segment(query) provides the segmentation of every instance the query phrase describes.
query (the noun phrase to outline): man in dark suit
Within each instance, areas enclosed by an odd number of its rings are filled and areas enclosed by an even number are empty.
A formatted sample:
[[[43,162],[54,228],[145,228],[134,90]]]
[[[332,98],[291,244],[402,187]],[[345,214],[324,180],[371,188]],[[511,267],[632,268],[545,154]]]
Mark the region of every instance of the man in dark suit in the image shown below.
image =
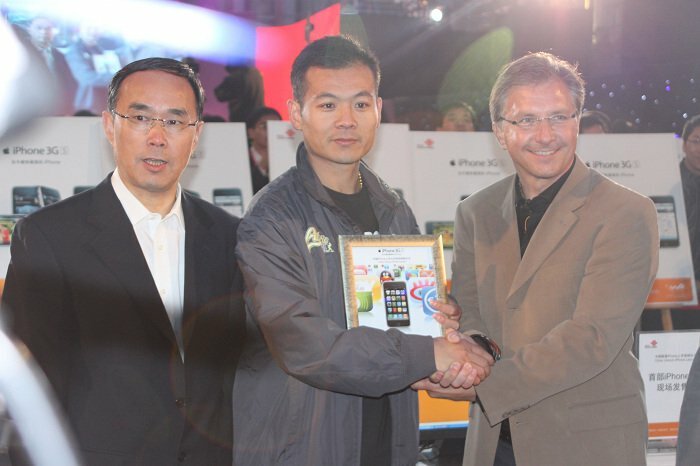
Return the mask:
[[[12,332],[26,344],[47,376],[75,432],[81,454],[88,465],[231,465],[232,418],[231,399],[233,378],[244,326],[240,276],[234,253],[238,220],[211,204],[186,194],[178,182],[199,139],[204,92],[198,79],[188,66],[171,59],[151,58],[130,63],[116,74],[110,85],[109,110],[103,113],[103,129],[114,150],[117,169],[95,188],[40,210],[19,222],[15,230],[3,299],[3,312]]]

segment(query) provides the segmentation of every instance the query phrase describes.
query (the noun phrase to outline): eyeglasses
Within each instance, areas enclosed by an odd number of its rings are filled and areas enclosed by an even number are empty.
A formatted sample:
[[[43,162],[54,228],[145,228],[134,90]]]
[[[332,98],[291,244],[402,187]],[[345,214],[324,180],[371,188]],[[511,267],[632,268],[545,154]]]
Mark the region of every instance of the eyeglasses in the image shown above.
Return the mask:
[[[570,115],[562,114],[557,114],[547,117],[539,117],[527,116],[517,120],[510,120],[500,116],[497,121],[504,121],[524,130],[530,130],[535,128],[541,121],[548,121],[551,127],[555,128],[563,126],[570,121],[576,118],[578,114],[574,113]]]
[[[696,146],[700,145],[700,139],[688,139],[687,142],[691,144]]]
[[[179,120],[170,118],[164,119],[146,116],[141,114],[125,115],[118,113],[115,109],[110,112],[124,119],[134,128],[143,132],[148,132],[158,121],[168,134],[175,134],[181,132],[186,128],[196,126],[199,122],[199,120],[189,123]]]

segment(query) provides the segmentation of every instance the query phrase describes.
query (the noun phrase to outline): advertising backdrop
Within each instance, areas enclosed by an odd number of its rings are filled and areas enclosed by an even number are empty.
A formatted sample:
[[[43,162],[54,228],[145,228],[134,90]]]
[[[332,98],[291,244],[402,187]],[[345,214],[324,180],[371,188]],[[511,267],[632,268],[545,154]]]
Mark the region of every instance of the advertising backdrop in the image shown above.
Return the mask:
[[[640,332],[638,340],[638,350],[641,374],[644,382],[648,421],[649,438],[654,440],[671,439],[677,437],[680,410],[687,383],[688,375],[695,355],[700,344],[700,331],[676,331],[674,332]]]

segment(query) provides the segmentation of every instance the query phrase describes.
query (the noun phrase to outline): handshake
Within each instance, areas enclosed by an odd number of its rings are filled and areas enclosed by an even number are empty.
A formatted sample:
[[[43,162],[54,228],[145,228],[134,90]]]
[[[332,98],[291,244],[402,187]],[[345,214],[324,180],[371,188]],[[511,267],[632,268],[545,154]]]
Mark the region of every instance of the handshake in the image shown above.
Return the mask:
[[[446,303],[434,302],[435,307],[441,311],[436,317],[445,329],[445,337],[434,338],[434,348],[436,371],[428,377],[412,384],[412,388],[419,390],[426,390],[431,397],[475,401],[476,393],[473,387],[479,384],[488,376],[495,361],[492,353],[487,351],[482,345],[471,337],[463,334],[457,330],[461,310],[453,303]]]

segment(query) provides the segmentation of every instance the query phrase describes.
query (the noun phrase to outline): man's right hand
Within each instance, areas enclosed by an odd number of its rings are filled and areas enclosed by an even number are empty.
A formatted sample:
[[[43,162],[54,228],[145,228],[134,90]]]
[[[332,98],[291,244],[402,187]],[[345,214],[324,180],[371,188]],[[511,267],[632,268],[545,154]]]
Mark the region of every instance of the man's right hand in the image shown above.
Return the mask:
[[[435,338],[434,343],[435,360],[437,372],[430,377],[432,381],[438,383],[444,387],[452,385],[461,387],[472,384],[478,384],[490,374],[490,370],[495,361],[485,350],[470,338],[454,330],[448,329],[445,337]]]

